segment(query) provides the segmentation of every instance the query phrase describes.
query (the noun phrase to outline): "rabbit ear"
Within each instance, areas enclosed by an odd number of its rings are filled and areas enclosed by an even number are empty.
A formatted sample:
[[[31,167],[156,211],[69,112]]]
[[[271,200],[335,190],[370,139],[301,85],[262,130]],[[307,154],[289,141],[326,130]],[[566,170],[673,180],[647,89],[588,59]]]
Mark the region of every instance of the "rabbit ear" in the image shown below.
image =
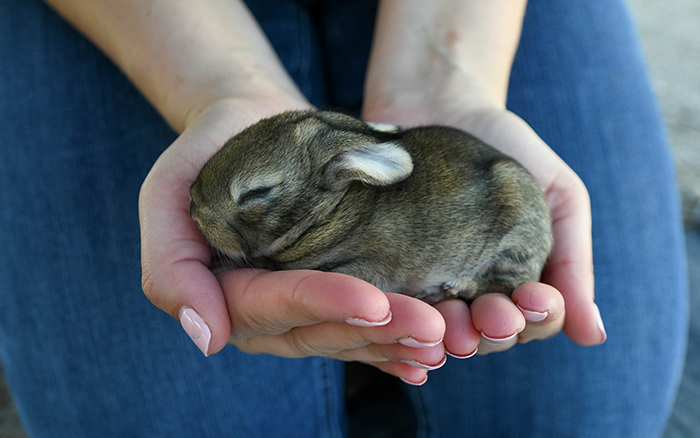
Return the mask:
[[[410,155],[399,142],[386,142],[367,145],[357,149],[340,153],[333,158],[326,168],[326,175],[332,182],[337,183],[359,181],[369,185],[386,186],[402,181],[410,175],[413,169],[413,163]]]

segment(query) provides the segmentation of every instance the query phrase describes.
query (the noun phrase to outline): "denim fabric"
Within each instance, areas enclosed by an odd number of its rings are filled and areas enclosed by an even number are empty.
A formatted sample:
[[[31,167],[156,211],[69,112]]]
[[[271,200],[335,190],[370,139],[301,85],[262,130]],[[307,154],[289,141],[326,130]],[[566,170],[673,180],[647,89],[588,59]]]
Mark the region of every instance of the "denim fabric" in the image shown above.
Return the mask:
[[[344,435],[343,363],[317,358],[291,360],[242,354],[232,347],[205,360],[176,322],[145,300],[140,288],[137,192],[152,163],[176,136],[111,62],[37,0],[6,0],[0,3],[0,326],[0,358],[23,423],[32,437],[282,436],[335,437]],[[685,267],[673,171],[664,132],[628,14],[621,1],[562,2],[554,0],[533,0],[528,7],[521,45],[514,66],[508,103],[584,178],[592,197],[597,298],[610,339],[602,347],[578,347],[562,336],[517,347],[505,353],[463,360],[451,359],[420,388],[407,388],[421,437],[487,436],[492,437],[653,437],[661,434],[672,404],[682,364],[687,322]],[[249,4],[296,82],[315,105],[356,110],[360,103],[375,5],[372,1],[295,2],[290,0],[249,0]]]

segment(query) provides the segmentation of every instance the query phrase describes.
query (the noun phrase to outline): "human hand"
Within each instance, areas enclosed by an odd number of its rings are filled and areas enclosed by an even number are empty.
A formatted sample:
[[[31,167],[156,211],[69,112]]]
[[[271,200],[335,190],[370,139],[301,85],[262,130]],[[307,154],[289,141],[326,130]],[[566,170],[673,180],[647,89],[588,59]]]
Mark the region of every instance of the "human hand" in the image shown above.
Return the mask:
[[[371,361],[408,359],[435,365],[444,357],[440,343],[444,326],[440,314],[422,303],[397,304],[410,316],[414,311],[426,313],[427,328],[421,332],[421,322],[407,331],[402,310],[376,332],[366,327],[351,327],[357,321],[381,322],[393,301],[403,302],[403,298],[388,297],[354,279],[333,277],[338,290],[348,290],[354,301],[332,301],[336,296],[318,297],[313,285],[323,284],[326,276],[315,276],[298,284],[298,273],[260,274],[243,289],[228,288],[226,281],[232,273],[221,274],[217,280],[208,267],[212,255],[189,216],[189,189],[202,166],[227,139],[259,119],[292,109],[307,109],[311,106],[306,102],[243,1],[200,1],[196,9],[187,1],[100,1],[82,2],[50,0],[49,4],[76,27],[114,61],[173,128],[182,134],[158,159],[143,184],[139,199],[142,245],[143,289],[154,304],[182,322],[206,355],[216,353],[224,347],[231,336],[233,343],[251,351],[295,356],[316,353],[313,337],[301,336],[310,330],[291,330],[299,324],[314,327],[314,322],[329,321],[350,327],[342,332],[357,341],[353,344],[341,339],[337,346],[326,341],[320,354],[337,349],[335,355]],[[402,364],[385,363],[377,366],[416,384],[424,381],[425,371]],[[436,344],[434,348],[405,350],[402,345],[376,348],[372,342],[394,342],[403,337]],[[282,341],[271,342],[274,337],[285,338],[283,327],[296,334],[286,336],[286,340],[303,340],[306,344],[296,350]],[[256,326],[255,321],[264,320],[265,315],[280,315],[271,334],[264,324]],[[257,291],[268,300],[264,306],[259,306]],[[359,353],[343,353],[352,346]]]
[[[520,342],[551,337],[563,330],[572,341],[584,345],[596,345],[605,341],[606,335],[594,297],[590,202],[586,188],[578,177],[539,137],[524,121],[505,109],[511,67],[518,45],[526,4],[524,0],[511,0],[503,2],[456,2],[440,0],[427,3],[416,0],[384,0],[379,9],[371,57],[366,77],[363,118],[369,121],[400,124],[405,128],[419,125],[442,124],[462,129],[516,159],[534,175],[545,193],[553,219],[554,247],[539,283],[524,284],[514,291],[511,298],[495,293],[477,298],[470,307],[455,299],[435,305],[445,318],[446,328],[444,343],[446,351],[458,357],[466,357],[478,351],[482,354],[505,350]]]
[[[179,320],[201,350],[207,355],[220,351],[228,342],[249,353],[265,353],[286,357],[320,356],[365,362],[414,384],[424,383],[428,369],[442,365],[445,359],[443,346],[444,322],[441,315],[431,306],[404,296],[383,293],[367,283],[345,275],[304,271],[269,272],[243,269],[222,272],[216,276],[211,272],[212,253],[189,214],[189,189],[202,166],[227,139],[248,125],[262,118],[290,109],[309,109],[307,102],[295,99],[244,102],[239,99],[219,102],[194,115],[181,135],[162,155],[152,169],[142,187],[139,205],[142,235],[143,288],[149,299],[157,306]]]
[[[446,325],[444,344],[447,353],[459,357],[468,357],[477,351],[482,354],[506,350],[518,343],[551,337],[563,329],[570,339],[582,345],[594,345],[604,342],[606,336],[598,308],[594,303],[590,205],[587,191],[579,178],[536,134],[522,119],[486,98],[477,98],[479,91],[466,88],[459,90],[452,89],[440,95],[450,98],[432,100],[427,95],[416,101],[400,95],[394,100],[373,100],[371,95],[367,95],[363,117],[370,121],[399,124],[405,127],[432,124],[450,125],[469,132],[517,160],[530,170],[543,188],[552,214],[555,245],[542,277],[541,283],[528,283],[517,288],[511,298],[497,294],[489,294],[477,298],[470,307],[458,300],[443,301],[435,306],[443,315]]]

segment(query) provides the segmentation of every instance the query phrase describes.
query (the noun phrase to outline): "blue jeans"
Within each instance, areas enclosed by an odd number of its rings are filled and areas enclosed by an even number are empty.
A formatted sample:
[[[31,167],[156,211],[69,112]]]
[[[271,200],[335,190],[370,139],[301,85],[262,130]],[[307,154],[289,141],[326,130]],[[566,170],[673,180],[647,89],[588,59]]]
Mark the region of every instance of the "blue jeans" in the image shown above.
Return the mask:
[[[231,347],[207,359],[198,352],[178,323],[150,304],[140,290],[138,190],[152,163],[176,136],[107,58],[37,0],[5,0],[0,3],[0,358],[21,418],[29,434],[36,437],[84,437],[259,436],[340,437],[346,433],[342,362],[317,358],[291,360],[262,355],[248,356]],[[555,0],[533,0],[528,7],[521,43],[513,68],[508,107],[525,119],[584,180],[592,197],[597,299],[610,337],[602,347],[583,348],[561,336],[516,347],[504,353],[464,360],[451,359],[422,387],[405,387],[419,437],[652,437],[660,435],[672,406],[684,356],[687,320],[685,262],[673,171],[662,123],[652,94],[632,24],[622,1],[563,2]],[[251,7],[298,85],[316,105],[356,109],[360,103],[375,4],[369,0],[317,2],[311,12],[300,2],[280,0],[249,1]]]

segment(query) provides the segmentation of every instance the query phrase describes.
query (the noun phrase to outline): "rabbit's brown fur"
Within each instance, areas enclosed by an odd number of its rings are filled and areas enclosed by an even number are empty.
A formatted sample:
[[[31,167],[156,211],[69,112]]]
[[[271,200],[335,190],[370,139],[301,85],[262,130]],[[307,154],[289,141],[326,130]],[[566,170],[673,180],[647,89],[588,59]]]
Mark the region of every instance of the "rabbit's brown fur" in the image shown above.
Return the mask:
[[[369,124],[336,112],[287,112],[257,123],[230,139],[202,170],[191,190],[191,213],[206,240],[218,250],[234,258],[243,257],[260,266],[275,269],[314,269],[345,273],[368,281],[383,291],[404,293],[432,302],[455,296],[468,300],[489,292],[511,293],[514,288],[526,282],[538,280],[553,243],[551,221],[544,195],[535,179],[517,162],[461,130],[430,125],[401,131],[390,126]]]

